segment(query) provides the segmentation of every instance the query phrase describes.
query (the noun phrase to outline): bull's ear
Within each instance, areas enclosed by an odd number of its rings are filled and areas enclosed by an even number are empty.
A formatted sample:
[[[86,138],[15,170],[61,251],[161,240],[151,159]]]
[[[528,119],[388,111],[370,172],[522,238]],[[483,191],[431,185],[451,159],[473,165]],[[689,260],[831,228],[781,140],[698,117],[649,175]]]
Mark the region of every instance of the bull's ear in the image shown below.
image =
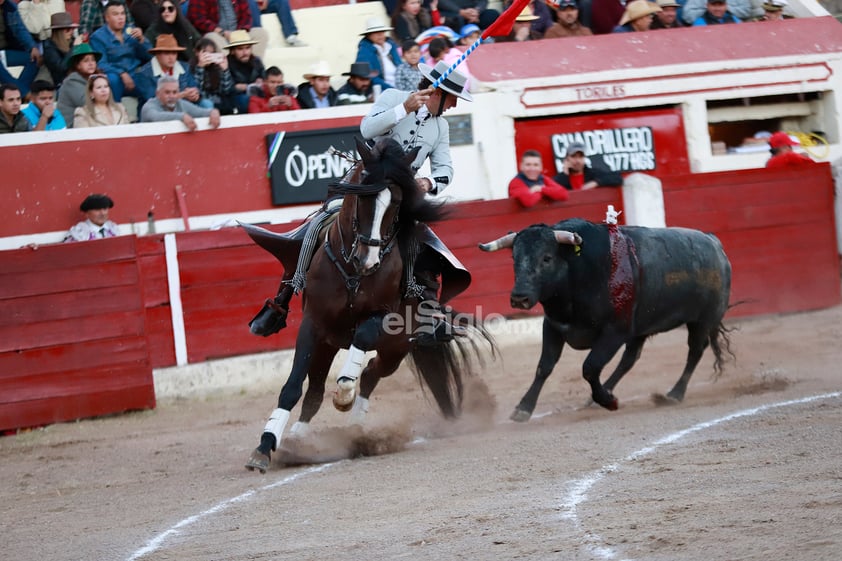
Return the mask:
[[[556,242],[560,244],[577,245],[577,246],[582,244],[582,240],[581,236],[577,233],[563,230],[555,230],[553,231]]]
[[[490,252],[505,248],[511,248],[517,233],[510,233],[502,237],[487,243],[480,243],[479,248],[484,251]]]
[[[355,137],[355,141],[357,148],[357,150],[366,166],[373,162],[374,158],[371,150],[368,146],[365,141],[358,137]]]

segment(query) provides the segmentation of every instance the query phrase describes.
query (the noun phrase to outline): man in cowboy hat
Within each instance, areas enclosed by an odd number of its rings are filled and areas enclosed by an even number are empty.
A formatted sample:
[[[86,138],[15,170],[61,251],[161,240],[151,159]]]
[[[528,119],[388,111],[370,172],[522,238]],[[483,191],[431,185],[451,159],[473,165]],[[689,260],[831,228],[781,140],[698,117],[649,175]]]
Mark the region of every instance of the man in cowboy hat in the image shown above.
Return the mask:
[[[113,199],[103,194],[90,194],[80,205],[81,212],[85,214],[86,219],[72,227],[64,238],[65,242],[94,240],[98,239],[119,236],[119,230],[118,225],[109,220],[109,211],[114,205]]]
[[[646,0],[634,0],[626,5],[625,10],[619,24],[612,33],[636,32],[649,30],[652,24],[655,14],[662,10],[657,3]]]
[[[682,5],[675,0],[657,0],[658,5],[662,10],[656,13],[650,29],[664,29],[685,27],[683,20],[678,17],[678,12]]]
[[[322,60],[313,64],[308,72],[302,76],[308,81],[299,85],[297,99],[299,104],[302,109],[307,109],[331,107],[337,105],[337,93],[330,85],[331,70],[327,61]]]
[[[542,38],[539,33],[533,32],[532,27],[533,23],[540,18],[533,13],[531,6],[527,5],[516,18],[511,31],[507,36],[495,39],[504,42],[521,42]]]
[[[179,45],[174,35],[170,34],[161,34],[156,39],[155,47],[149,49],[149,53],[153,55],[152,59],[138,70],[137,88],[142,103],[155,96],[158,79],[164,75],[172,76],[178,79],[179,87],[179,98],[198,104],[201,98],[197,82],[185,63],[178,60],[178,54],[186,49]],[[213,107],[212,102],[207,108]]]
[[[449,124],[442,116],[444,112],[456,106],[458,99],[473,101],[466,89],[466,77],[457,71],[453,71],[434,89],[431,85],[448,71],[448,64],[441,62],[432,68],[422,62],[419,67],[423,77],[416,91],[410,92],[393,89],[383,91],[361,123],[360,131],[367,140],[375,142],[383,138],[392,138],[407,151],[420,147],[412,167],[417,171],[429,158],[431,174],[416,178],[419,189],[434,195],[445,189],[452,181],[453,169],[449,146]],[[421,285],[415,282],[415,254],[407,258],[404,274],[407,297],[421,298],[429,304],[425,308],[433,312],[434,326],[432,332],[418,336],[419,344],[433,344],[446,341],[460,330],[446,322],[438,312],[437,277],[439,273],[431,263],[460,268],[456,275],[468,275],[459,265],[454,265],[450,252],[427,227],[425,247],[438,247],[434,251],[444,256],[424,257],[425,266],[418,274]],[[250,324],[252,333],[265,337],[285,328],[291,297],[305,287],[306,272],[315,249],[320,228],[329,215],[339,211],[339,204],[324,208],[311,219],[300,253],[295,273],[290,283],[284,286],[274,300],[268,301]],[[413,248],[423,256],[429,255],[429,249]]]
[[[374,94],[371,81],[372,73],[369,64],[365,62],[353,62],[349,71],[342,74],[344,76],[348,76],[348,80],[337,92],[337,105],[345,105],[372,102]]]
[[[234,81],[236,107],[239,113],[247,113],[250,94],[249,87],[254,86],[257,91],[265,78],[265,68],[261,59],[253,53],[252,47],[257,43],[246,30],[235,30],[229,36],[231,41],[225,47],[228,51],[228,62],[229,70]]]

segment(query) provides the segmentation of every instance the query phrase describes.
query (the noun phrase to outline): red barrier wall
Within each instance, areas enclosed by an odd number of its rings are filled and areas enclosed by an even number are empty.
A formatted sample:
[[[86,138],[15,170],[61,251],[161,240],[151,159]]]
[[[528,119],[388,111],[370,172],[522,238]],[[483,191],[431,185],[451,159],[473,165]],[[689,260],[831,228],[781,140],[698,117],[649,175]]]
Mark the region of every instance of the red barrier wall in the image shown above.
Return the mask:
[[[155,399],[142,294],[142,279],[136,253],[137,238],[121,237],[92,243],[45,246],[36,251],[26,249],[3,252],[0,276],[0,431],[128,410],[154,407]]]
[[[163,235],[140,238],[128,237],[0,252],[0,430],[154,406],[151,368],[176,364]],[[663,180],[667,224],[711,231],[720,237],[733,266],[732,302],[742,302],[728,314],[732,317],[823,308],[840,304],[839,267],[833,213],[833,184],[828,164],[787,171],[764,169],[671,177]],[[269,254],[255,245],[241,229],[232,228],[216,231],[187,232],[176,235],[181,296],[189,362],[293,347],[300,316],[300,298],[295,299],[289,328],[267,339],[250,335],[246,325],[266,297],[274,296],[283,267]],[[553,223],[572,216],[602,222],[608,203],[622,210],[622,190],[611,188],[573,193],[566,203],[542,203],[528,210],[509,200],[453,204],[451,217],[434,228],[473,274],[474,284],[451,303],[456,310],[513,316],[507,298],[514,279],[509,251],[485,254],[476,245],[535,223]],[[271,226],[283,232],[297,224]]]

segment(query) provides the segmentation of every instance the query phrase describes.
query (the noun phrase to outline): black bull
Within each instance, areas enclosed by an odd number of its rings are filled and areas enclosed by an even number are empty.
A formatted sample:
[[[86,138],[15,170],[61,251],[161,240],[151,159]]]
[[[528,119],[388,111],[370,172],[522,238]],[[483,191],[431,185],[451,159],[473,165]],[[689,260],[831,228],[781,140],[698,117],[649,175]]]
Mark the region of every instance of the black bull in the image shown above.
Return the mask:
[[[716,236],[686,228],[652,228],[595,224],[579,219],[569,219],[552,226],[534,225],[479,247],[487,251],[511,247],[516,280],[511,295],[511,307],[529,309],[540,301],[544,310],[542,350],[534,381],[511,416],[514,421],[526,421],[531,417],[541,389],[560,357],[565,343],[578,350],[591,349],[583,365],[583,376],[591,386],[593,401],[610,410],[616,410],[619,404],[611,391],[637,360],[647,337],[685,325],[688,331],[688,357],[681,377],[666,396],[670,401],[682,401],[691,375],[709,344],[715,354],[715,371],[720,373],[724,362],[723,349],[730,355],[730,342],[722,320],[729,306],[731,266]],[[625,350],[615,370],[603,386],[599,374],[624,344]]]

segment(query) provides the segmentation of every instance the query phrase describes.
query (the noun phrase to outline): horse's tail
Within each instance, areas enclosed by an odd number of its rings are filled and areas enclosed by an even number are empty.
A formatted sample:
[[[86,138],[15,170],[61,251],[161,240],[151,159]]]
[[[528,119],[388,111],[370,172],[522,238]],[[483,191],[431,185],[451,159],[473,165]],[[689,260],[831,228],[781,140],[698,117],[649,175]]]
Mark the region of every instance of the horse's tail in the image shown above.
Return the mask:
[[[469,333],[465,336],[457,337],[449,342],[433,346],[414,347],[410,354],[411,360],[410,364],[423,386],[427,386],[445,418],[455,418],[460,415],[463,396],[463,376],[474,375],[474,367],[484,365],[481,342],[489,346],[493,357],[497,355],[497,347],[492,337],[482,324],[474,322],[473,319],[459,322]]]

